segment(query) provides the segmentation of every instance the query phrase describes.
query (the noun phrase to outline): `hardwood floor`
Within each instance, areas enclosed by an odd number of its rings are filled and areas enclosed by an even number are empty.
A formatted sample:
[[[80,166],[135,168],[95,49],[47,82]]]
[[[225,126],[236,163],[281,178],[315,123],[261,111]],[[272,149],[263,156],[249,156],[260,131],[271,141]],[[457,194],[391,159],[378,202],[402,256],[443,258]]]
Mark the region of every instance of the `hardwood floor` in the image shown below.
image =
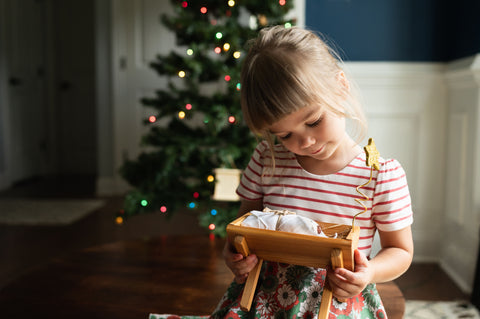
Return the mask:
[[[0,251],[0,289],[17,279],[56,258],[69,255],[85,248],[123,240],[152,237],[162,235],[187,234],[206,234],[205,230],[199,227],[195,215],[187,211],[176,214],[169,222],[160,214],[148,214],[132,218],[123,225],[119,226],[114,223],[114,215],[122,206],[122,197],[105,198],[106,202],[105,206],[74,224],[66,226],[12,226],[0,225],[0,242],[2,243]],[[412,264],[410,269],[400,278],[395,281],[407,300],[468,300],[469,296],[462,292],[437,264],[421,264]],[[0,198],[17,197],[46,198],[93,198],[94,182],[93,178],[70,177],[34,180],[0,193]]]

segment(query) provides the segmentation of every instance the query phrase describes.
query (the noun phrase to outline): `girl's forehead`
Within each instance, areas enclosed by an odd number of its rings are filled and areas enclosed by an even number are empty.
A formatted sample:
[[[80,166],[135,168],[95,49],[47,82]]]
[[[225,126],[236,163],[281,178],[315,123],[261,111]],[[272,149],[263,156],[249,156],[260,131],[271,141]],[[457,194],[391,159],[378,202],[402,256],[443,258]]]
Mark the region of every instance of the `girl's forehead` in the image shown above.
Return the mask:
[[[302,108],[296,111],[285,116],[268,127],[268,131],[273,134],[290,131],[290,128],[303,123],[310,120],[314,117],[318,116],[318,114],[322,112],[322,107],[318,105],[310,105]]]

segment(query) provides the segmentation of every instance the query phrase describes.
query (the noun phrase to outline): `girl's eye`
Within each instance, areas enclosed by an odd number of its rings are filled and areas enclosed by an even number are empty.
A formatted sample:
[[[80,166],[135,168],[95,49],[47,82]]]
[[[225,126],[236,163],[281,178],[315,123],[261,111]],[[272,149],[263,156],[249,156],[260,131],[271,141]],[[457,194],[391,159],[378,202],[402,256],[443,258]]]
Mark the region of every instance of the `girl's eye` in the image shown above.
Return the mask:
[[[306,125],[310,127],[314,127],[318,125],[322,121],[323,117],[322,115],[320,118],[318,118],[315,122],[307,124]]]
[[[278,136],[279,139],[284,140],[288,139],[291,135],[291,133],[287,133],[289,134],[282,136]]]

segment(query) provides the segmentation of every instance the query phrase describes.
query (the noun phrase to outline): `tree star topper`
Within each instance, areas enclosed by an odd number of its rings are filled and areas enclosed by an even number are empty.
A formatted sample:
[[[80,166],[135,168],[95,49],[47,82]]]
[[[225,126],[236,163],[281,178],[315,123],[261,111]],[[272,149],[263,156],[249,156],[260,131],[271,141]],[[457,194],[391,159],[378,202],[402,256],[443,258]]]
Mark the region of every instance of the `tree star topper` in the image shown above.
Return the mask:
[[[378,170],[380,169],[379,160],[380,154],[377,149],[375,144],[373,138],[369,138],[368,143],[368,145],[364,147],[364,149],[366,153],[366,165],[375,169]]]

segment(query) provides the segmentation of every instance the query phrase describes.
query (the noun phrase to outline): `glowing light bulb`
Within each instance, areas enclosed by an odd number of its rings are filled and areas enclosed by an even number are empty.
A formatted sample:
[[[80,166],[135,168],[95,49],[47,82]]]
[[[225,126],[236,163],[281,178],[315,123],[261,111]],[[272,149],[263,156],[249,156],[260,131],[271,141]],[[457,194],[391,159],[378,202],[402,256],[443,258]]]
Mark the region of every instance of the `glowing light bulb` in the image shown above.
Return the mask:
[[[202,14],[206,14],[208,10],[207,9],[206,7],[201,7],[200,11]]]
[[[195,208],[196,204],[194,202],[190,202],[188,205],[188,207],[192,209]]]
[[[214,180],[214,176],[213,175],[209,175],[207,178],[208,183],[209,182],[213,182]]]
[[[152,123],[156,122],[156,117],[152,115],[151,117],[150,115],[148,119],[150,123]]]
[[[193,56],[194,51],[191,49],[187,49],[187,55],[191,56],[192,54]]]
[[[286,0],[279,0],[279,4],[282,6],[284,6],[286,4]]]
[[[221,39],[223,36],[224,35],[220,32],[217,32],[215,36],[216,36],[217,39]]]
[[[147,200],[143,200],[140,202],[141,206],[146,207],[148,205],[148,201]]]
[[[229,116],[228,121],[228,122],[232,124],[235,123],[236,120],[234,116]]]
[[[228,3],[229,6],[231,7],[235,6],[235,1],[233,0],[229,0]]]
[[[183,8],[186,8],[188,6],[188,2],[187,1],[183,1],[181,4]]]
[[[194,192],[193,195],[194,198],[199,198],[199,196],[200,196],[198,192]]]
[[[181,119],[184,119],[186,115],[187,114],[183,111],[181,111],[178,113],[178,117]]]
[[[214,230],[216,228],[215,223],[214,225],[213,223],[208,226],[208,227],[210,230]]]
[[[214,51],[216,54],[220,54],[221,52],[221,48],[220,47],[216,47],[214,50]]]
[[[181,78],[184,78],[186,75],[185,71],[182,70],[178,72],[178,76]]]
[[[288,22],[287,21],[284,25],[285,28],[287,29],[292,27],[292,24]]]
[[[192,109],[192,105],[189,103],[188,102],[185,106],[186,110],[191,110]]]
[[[210,213],[211,213],[212,216],[218,215],[216,214],[218,213],[216,209],[212,209]]]
[[[227,80],[227,82],[231,80],[231,77],[228,75],[227,74],[224,78],[226,82]]]
[[[224,51],[228,51],[230,48],[230,44],[229,43],[225,43],[223,46]]]
[[[116,224],[120,225],[123,224],[123,220],[124,221],[122,217],[118,216],[115,220]]]
[[[241,84],[239,83],[237,83],[236,88],[238,92],[241,88]]]
[[[236,59],[240,58],[241,54],[239,51],[235,51],[233,54],[233,57]]]
[[[165,213],[166,213],[167,209],[167,207],[165,206],[161,206],[160,208],[160,212]]]

